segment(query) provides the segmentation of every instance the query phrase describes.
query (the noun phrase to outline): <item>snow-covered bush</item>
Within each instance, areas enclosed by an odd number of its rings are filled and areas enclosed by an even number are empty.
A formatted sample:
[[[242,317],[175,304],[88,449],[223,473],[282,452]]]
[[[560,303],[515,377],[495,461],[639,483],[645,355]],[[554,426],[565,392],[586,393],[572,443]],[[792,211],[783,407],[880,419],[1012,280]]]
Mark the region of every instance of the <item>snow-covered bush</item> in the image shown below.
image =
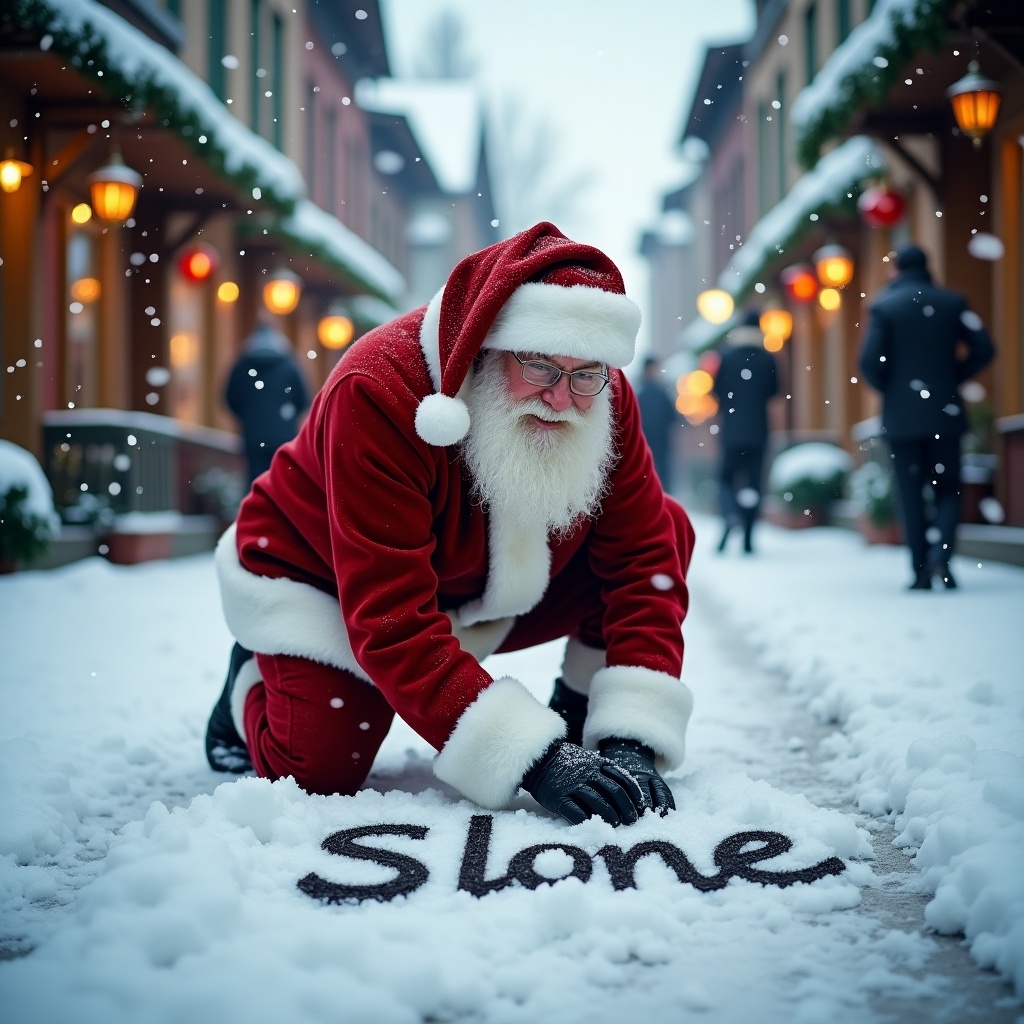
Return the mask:
[[[885,527],[895,520],[895,507],[892,474],[876,461],[868,461],[851,472],[848,479],[848,492],[850,500],[860,515],[866,516],[875,527]]]
[[[853,465],[853,460],[847,452],[837,446],[823,442],[808,442],[793,446],[780,453],[773,461],[768,478],[769,489],[794,509],[815,512],[826,512],[834,502],[843,496],[847,477]]]
[[[51,542],[59,535],[60,521],[54,507],[51,488],[39,464],[31,453],[6,440],[0,440],[0,563],[14,566],[31,562],[45,554]]]

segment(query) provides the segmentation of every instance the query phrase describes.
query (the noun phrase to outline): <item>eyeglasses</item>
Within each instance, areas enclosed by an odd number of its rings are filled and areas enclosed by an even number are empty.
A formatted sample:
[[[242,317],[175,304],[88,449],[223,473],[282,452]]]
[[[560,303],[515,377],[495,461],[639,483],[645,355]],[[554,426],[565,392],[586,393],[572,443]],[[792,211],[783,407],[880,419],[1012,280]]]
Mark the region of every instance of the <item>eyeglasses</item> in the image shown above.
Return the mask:
[[[593,397],[602,392],[611,379],[607,375],[591,370],[565,371],[551,364],[537,360],[524,360],[512,351],[513,357],[519,362],[523,379],[533,386],[546,388],[554,386],[564,374],[569,380],[569,386],[572,393],[582,397]]]

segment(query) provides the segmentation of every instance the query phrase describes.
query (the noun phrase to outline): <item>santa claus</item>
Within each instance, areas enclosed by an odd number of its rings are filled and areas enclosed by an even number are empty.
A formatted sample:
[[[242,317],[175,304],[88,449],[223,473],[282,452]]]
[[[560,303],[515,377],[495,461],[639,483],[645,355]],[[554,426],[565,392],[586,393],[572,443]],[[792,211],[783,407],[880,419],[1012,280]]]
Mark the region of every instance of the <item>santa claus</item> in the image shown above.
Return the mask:
[[[575,823],[595,813],[614,824],[632,822],[649,807],[664,814],[674,803],[660,772],[681,762],[692,697],[680,679],[692,528],[682,507],[663,492],[642,432],[634,393],[620,369],[632,360],[640,315],[611,259],[595,248],[569,240],[551,224],[543,223],[463,259],[429,304],[367,333],[347,351],[316,398],[299,436],[278,451],[268,472],[257,478],[216,556],[225,617],[236,642],[223,692],[210,718],[206,747],[212,768],[277,778],[290,775],[309,792],[352,794],[363,784],[395,713],[436,748],[435,775],[483,808],[502,808],[524,787],[544,807]],[[514,677],[494,679],[481,665],[486,656],[536,645],[567,637],[562,673],[547,707]]]

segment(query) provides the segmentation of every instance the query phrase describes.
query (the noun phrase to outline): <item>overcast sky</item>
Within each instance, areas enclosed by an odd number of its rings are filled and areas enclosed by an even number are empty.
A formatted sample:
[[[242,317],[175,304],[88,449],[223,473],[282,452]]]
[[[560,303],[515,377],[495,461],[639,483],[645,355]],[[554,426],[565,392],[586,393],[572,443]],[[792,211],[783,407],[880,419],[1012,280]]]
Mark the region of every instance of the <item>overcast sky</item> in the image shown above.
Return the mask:
[[[579,214],[555,223],[569,235],[602,248],[617,262],[625,277],[628,292],[646,309],[649,305],[646,266],[638,251],[640,233],[658,220],[662,194],[683,182],[686,167],[676,151],[682,118],[689,105],[706,46],[743,39],[753,31],[754,0],[528,0],[380,0],[392,71],[395,76],[410,75],[428,27],[444,9],[456,13],[465,25],[466,49],[477,62],[477,79],[489,104],[496,107],[514,96],[534,119],[551,123],[559,137],[557,178],[570,179],[589,170],[594,181],[584,194]]]

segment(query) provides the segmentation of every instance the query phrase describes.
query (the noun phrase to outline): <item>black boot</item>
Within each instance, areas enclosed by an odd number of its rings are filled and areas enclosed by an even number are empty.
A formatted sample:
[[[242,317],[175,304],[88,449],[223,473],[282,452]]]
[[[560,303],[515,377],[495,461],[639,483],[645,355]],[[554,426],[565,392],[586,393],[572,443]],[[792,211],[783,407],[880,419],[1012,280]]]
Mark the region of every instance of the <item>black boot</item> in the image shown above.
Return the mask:
[[[931,574],[926,571],[922,570],[917,572],[914,582],[907,588],[910,590],[931,590],[932,586],[931,578]]]
[[[731,530],[731,524],[726,524],[724,530],[717,548],[717,553],[722,553],[725,551],[727,543]]]
[[[241,773],[253,769],[245,741],[237,732],[231,714],[231,696],[240,668],[255,655],[235,642],[232,651],[226,680],[221,695],[213,709],[208,723],[205,741],[206,756],[211,767],[215,771]]]
[[[936,579],[941,581],[943,585],[946,589],[957,589],[957,582],[951,573],[948,563],[941,563],[933,568],[933,574]]]
[[[559,677],[555,682],[553,694],[549,702],[549,707],[560,715],[567,722],[567,741],[582,746],[582,734],[587,712],[588,697],[569,688]]]

